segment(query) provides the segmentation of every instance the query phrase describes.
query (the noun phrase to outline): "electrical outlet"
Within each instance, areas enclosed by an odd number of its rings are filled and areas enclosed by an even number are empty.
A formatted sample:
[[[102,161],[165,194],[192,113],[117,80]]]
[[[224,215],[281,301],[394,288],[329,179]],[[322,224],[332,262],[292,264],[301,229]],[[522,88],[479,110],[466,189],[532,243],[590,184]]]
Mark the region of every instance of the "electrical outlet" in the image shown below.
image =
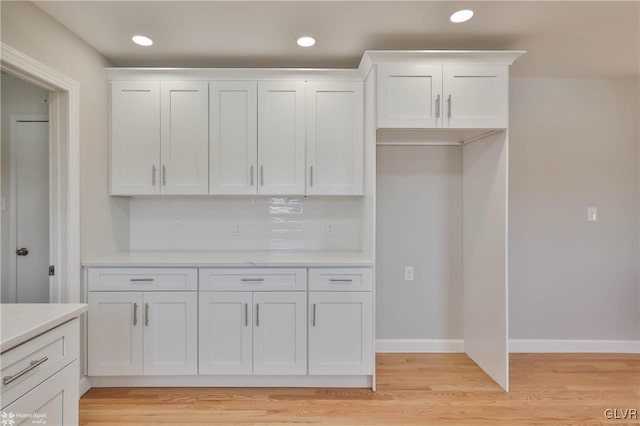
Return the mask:
[[[233,227],[233,234],[234,236],[238,236],[242,235],[242,228],[240,224],[234,224]]]
[[[412,266],[405,266],[404,271],[404,277],[405,281],[413,281],[414,279],[414,267]]]
[[[327,234],[330,235],[334,235],[334,225],[332,224],[328,224],[327,227]]]
[[[598,212],[596,207],[588,207],[587,212],[587,221],[590,222],[597,222],[598,220]]]

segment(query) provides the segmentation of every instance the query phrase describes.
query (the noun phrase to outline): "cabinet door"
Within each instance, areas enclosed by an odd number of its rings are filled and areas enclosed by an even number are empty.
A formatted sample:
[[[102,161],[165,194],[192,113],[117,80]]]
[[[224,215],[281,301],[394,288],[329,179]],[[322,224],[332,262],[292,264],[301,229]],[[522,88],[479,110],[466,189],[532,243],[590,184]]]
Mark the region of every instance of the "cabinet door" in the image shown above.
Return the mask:
[[[33,415],[32,417],[12,417],[2,418],[2,424],[15,425],[39,424],[60,425],[79,425],[79,364],[76,360],[47,380],[31,390],[10,405],[2,408],[3,414],[9,416],[18,414]]]
[[[377,68],[378,122],[378,128],[437,128],[442,127],[442,65],[406,64],[379,64]]]
[[[227,81],[210,82],[210,179],[209,193],[214,194],[257,194],[256,178],[257,166],[257,82]]]
[[[146,292],[144,296],[144,375],[197,375],[197,292]]]
[[[305,137],[304,82],[258,82],[258,193],[268,195],[303,195],[305,191]]]
[[[201,292],[199,296],[199,374],[214,374],[218,375],[233,374],[252,375],[252,331],[253,323],[252,292]]]
[[[445,65],[443,69],[443,83],[445,127],[454,128],[506,128],[508,124],[508,66],[494,65]]]
[[[160,83],[156,81],[113,81],[111,85],[111,195],[142,195],[159,193],[160,141]]]
[[[309,296],[310,316],[309,339],[309,374],[324,375],[368,375],[373,373],[373,329],[372,294],[368,292],[311,292]]]
[[[308,169],[307,194],[320,195],[361,195],[363,191],[363,161],[364,153],[363,130],[363,84],[359,82],[313,82],[307,84],[306,96],[307,140],[307,165]]]
[[[89,311],[88,316],[88,368],[89,376],[117,375],[142,375],[142,293],[136,292],[88,292]]]
[[[204,82],[187,82],[171,81],[162,83],[161,112],[161,158],[162,168],[161,172],[162,190],[163,194],[207,194],[209,177],[208,168],[208,84]]]
[[[302,292],[254,292],[253,299],[255,312],[254,323],[254,375],[303,375],[307,373],[307,343],[306,304],[307,294]]]

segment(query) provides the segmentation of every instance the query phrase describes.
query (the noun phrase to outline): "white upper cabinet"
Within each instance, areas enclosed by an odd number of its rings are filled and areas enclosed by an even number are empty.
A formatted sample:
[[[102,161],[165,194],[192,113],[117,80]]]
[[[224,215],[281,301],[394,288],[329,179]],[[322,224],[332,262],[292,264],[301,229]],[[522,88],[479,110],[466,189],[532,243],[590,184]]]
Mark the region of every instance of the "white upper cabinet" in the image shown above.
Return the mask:
[[[363,129],[363,84],[359,82],[308,82],[306,93],[307,169],[307,195],[363,195],[363,162],[364,152]]]
[[[111,85],[111,195],[146,195],[159,193],[160,145],[160,83],[156,81],[113,81]]]
[[[454,128],[461,129],[506,128],[508,120],[508,66],[475,64],[463,65],[448,65],[409,63],[382,63],[377,65],[378,128]]]
[[[208,84],[204,82],[191,82],[169,81],[161,84],[161,184],[163,194],[207,194],[209,177],[208,144]]]
[[[257,194],[257,156],[258,152],[257,127],[257,83],[253,81],[218,81],[209,83],[210,91],[210,148],[209,193],[214,194]]]
[[[508,66],[498,65],[445,65],[443,69],[443,93],[445,97],[445,127],[454,128],[506,128],[508,124]]]
[[[268,195],[305,195],[305,116],[304,95],[305,83],[301,81],[280,81],[278,82],[258,82],[258,89],[258,193]]]
[[[442,65],[418,64],[385,64],[377,65],[378,126],[380,128],[431,128],[442,127]]]

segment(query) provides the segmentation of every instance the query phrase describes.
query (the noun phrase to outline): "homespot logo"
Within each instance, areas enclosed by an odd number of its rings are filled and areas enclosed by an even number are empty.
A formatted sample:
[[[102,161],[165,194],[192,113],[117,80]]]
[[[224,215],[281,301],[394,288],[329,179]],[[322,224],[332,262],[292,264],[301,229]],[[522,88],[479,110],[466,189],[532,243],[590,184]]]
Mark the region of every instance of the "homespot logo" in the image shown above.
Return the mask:
[[[31,424],[47,424],[46,413],[30,413],[28,414],[24,413],[4,412],[0,412],[0,426],[13,426],[20,422],[29,419]]]
[[[604,413],[606,418],[610,420],[638,420],[638,410],[630,408],[624,409],[615,409],[608,408],[610,409],[606,409]]]

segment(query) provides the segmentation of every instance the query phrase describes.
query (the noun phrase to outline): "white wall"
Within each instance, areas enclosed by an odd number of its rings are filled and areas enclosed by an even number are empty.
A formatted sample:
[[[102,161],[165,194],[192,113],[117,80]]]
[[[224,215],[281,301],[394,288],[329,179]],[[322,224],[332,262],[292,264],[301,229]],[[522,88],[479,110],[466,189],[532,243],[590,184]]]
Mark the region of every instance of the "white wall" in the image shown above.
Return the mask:
[[[516,78],[511,83],[510,193],[510,319],[511,339],[591,339],[636,340],[640,339],[639,274],[639,198],[638,169],[639,130],[638,83],[633,81],[612,81]],[[586,212],[588,206],[598,207],[599,219],[598,223],[587,223]]]
[[[639,94],[637,81],[515,78],[511,80],[510,184],[510,338],[515,339],[551,339],[640,340],[639,211]],[[456,275],[461,238],[455,231],[461,223],[456,200],[461,196],[456,148],[418,147],[414,148],[380,147],[378,153],[377,304],[377,339],[460,339],[462,321],[460,277]],[[403,282],[402,270],[405,265],[416,266],[416,281]],[[598,223],[586,223],[586,209],[590,206],[599,207]]]
[[[108,194],[108,86],[104,67],[109,65],[104,57],[56,21],[29,2],[2,2],[1,15],[1,38],[3,42],[13,47],[73,79],[80,84],[81,225],[81,250],[82,256],[128,248],[129,232],[129,203],[127,198],[111,198]]]
[[[9,183],[9,133],[10,127],[9,114],[48,114],[48,105],[46,101],[49,95],[46,91],[22,81],[12,76],[3,73],[0,77],[1,83],[1,111],[2,115],[1,124],[2,128],[1,133],[1,196],[5,201],[6,209],[0,212],[2,217],[0,234],[2,243],[1,250],[2,255],[1,272],[1,293],[0,300],[8,300],[9,280],[8,255],[10,251],[17,249],[9,246],[9,210],[11,206],[8,197],[10,192]]]

